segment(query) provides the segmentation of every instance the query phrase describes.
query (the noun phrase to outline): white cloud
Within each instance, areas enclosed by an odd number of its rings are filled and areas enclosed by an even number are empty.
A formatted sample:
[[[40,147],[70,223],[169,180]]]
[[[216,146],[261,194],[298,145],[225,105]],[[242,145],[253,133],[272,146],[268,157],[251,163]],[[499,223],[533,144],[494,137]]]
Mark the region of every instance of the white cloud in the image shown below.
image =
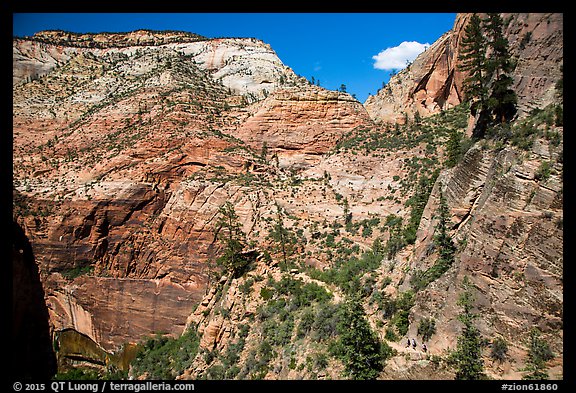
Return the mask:
[[[392,70],[394,69],[399,70],[405,68],[408,62],[412,62],[417,56],[431,45],[428,43],[422,44],[415,41],[405,41],[395,47],[389,47],[371,58],[376,61],[373,65],[375,69],[388,70]]]

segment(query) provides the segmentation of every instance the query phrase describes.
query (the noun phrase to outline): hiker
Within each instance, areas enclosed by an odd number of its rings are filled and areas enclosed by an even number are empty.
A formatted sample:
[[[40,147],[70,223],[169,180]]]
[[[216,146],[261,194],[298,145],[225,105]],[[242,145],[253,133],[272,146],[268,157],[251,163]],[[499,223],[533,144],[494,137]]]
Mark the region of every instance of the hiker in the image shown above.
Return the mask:
[[[410,347],[411,343],[410,338],[408,338],[407,341],[406,348]]]
[[[412,346],[414,350],[416,349],[417,345],[415,340],[413,337],[412,342]]]
[[[423,343],[422,345],[422,349],[424,353],[427,353],[427,348],[426,344]]]

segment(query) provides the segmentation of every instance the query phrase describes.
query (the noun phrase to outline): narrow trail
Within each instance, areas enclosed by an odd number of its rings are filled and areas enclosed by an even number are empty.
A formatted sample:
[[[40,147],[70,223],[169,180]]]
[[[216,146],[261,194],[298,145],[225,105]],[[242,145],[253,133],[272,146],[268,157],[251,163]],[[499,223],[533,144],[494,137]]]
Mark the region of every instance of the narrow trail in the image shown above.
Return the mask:
[[[406,354],[410,354],[410,360],[416,361],[423,360],[427,360],[430,352],[426,353],[422,350],[421,343],[417,345],[416,349],[411,348],[413,346],[407,347],[405,342],[400,343],[387,341],[382,337],[380,337],[381,340],[386,342],[391,348],[395,349],[399,354],[395,356],[401,356]],[[381,334],[378,335],[382,336]]]
[[[376,324],[373,315],[366,315],[372,328],[378,335],[381,342],[385,342],[392,348],[397,351],[397,356],[404,356],[408,354],[410,360],[414,361],[427,360],[431,354],[429,350],[425,353],[422,349],[422,343],[416,340],[417,345],[415,349],[411,346],[406,346],[408,338],[404,337],[398,341],[390,341],[385,338],[385,333],[384,329],[376,328]]]

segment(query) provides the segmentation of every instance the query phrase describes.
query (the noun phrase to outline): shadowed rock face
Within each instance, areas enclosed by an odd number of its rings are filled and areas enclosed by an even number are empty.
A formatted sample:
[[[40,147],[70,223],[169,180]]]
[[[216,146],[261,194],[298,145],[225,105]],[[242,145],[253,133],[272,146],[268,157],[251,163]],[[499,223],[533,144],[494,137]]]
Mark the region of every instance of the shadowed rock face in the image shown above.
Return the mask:
[[[12,375],[14,379],[50,378],[56,371],[56,359],[52,347],[48,310],[44,298],[44,291],[34,256],[32,247],[20,225],[13,221],[12,226],[13,243],[12,248],[12,331],[11,340],[12,352],[10,364],[12,368]]]
[[[462,83],[466,75],[458,69],[458,60],[464,29],[472,14],[458,14],[452,30],[446,33],[424,52],[408,67],[390,79],[389,83],[374,96],[369,96],[364,105],[372,118],[377,121],[390,122],[404,122],[405,112],[412,119],[417,112],[421,117],[436,113],[443,109],[452,107],[463,101]],[[509,50],[516,63],[512,76],[514,80],[513,88],[518,98],[518,109],[521,116],[535,108],[542,108],[555,100],[555,84],[561,77],[561,66],[563,62],[563,15],[546,13],[505,13],[501,15],[505,23],[504,34],[509,42]]]

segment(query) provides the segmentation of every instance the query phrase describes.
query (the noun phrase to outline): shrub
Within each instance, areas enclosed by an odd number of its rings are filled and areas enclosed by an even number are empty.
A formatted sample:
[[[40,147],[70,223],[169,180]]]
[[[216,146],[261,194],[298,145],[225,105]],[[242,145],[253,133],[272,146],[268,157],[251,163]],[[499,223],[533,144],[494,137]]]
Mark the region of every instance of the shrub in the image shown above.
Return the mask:
[[[55,380],[95,380],[100,379],[97,371],[92,369],[78,368],[74,368],[57,374],[54,377]]]
[[[310,332],[315,321],[315,316],[311,308],[307,308],[304,312],[301,317],[300,322],[297,328],[297,338],[302,338],[306,336]]]
[[[535,180],[540,181],[544,181],[548,180],[551,174],[551,163],[548,161],[543,161],[540,165],[534,176],[535,176]]]
[[[385,332],[385,338],[386,340],[394,342],[398,340],[398,337],[394,331],[393,329],[387,328]]]
[[[191,365],[192,361],[198,352],[199,344],[199,338],[195,330],[188,330],[176,339],[159,336],[152,338],[145,342],[141,350],[132,363],[132,372],[136,377],[146,375],[147,379],[158,379],[171,380],[182,373],[185,369]]]
[[[501,363],[506,359],[506,356],[508,351],[508,347],[507,343],[505,339],[501,337],[498,337],[492,341],[492,346],[490,355],[492,359]]]
[[[409,319],[408,319],[410,310],[414,304],[414,293],[410,290],[399,294],[395,301],[394,306],[396,309],[395,313],[391,321],[396,327],[397,330],[400,335],[403,336],[407,333],[409,326]]]
[[[339,312],[340,306],[336,304],[327,303],[325,304],[321,304],[316,314],[315,320],[312,326],[313,332],[312,338],[317,342],[329,340],[337,335],[337,327],[341,317]]]
[[[272,290],[266,287],[262,287],[260,292],[260,296],[266,301],[271,299],[274,293]]]
[[[424,318],[420,320],[417,331],[417,335],[421,336],[423,342],[429,341],[431,337],[435,334],[436,330],[435,321],[433,318]]]

